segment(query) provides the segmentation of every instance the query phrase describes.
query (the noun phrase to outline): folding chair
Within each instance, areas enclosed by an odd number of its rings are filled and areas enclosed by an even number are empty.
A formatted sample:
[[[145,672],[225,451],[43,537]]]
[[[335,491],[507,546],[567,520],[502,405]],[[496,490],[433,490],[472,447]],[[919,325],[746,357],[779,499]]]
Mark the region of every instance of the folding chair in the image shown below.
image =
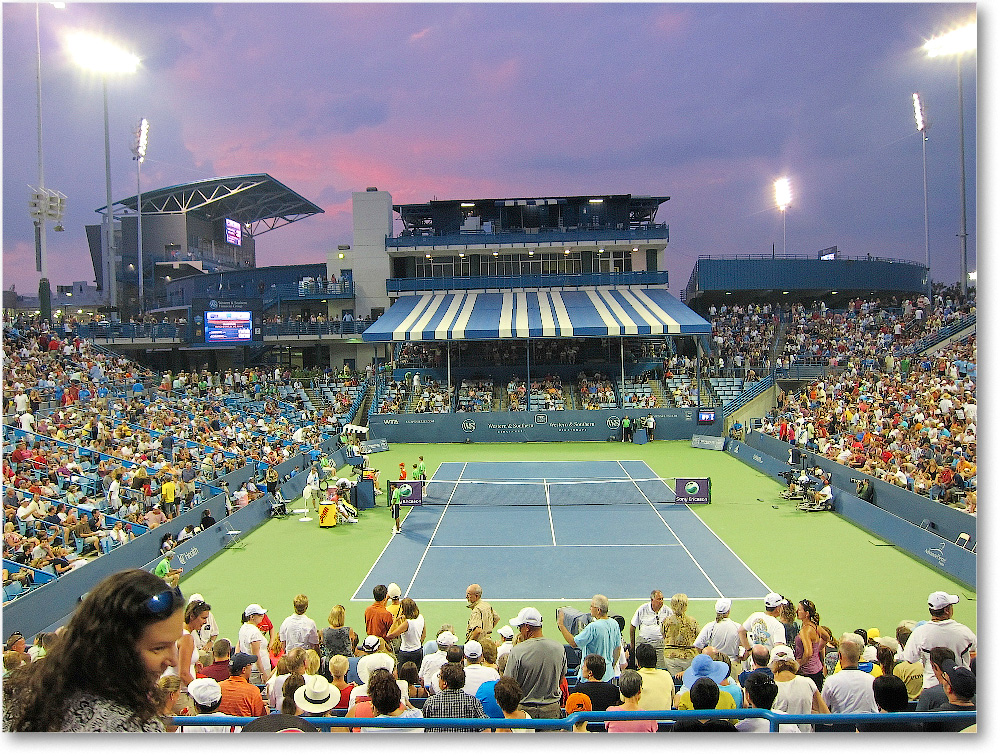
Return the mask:
[[[956,545],[961,547],[966,548],[971,536],[967,533],[963,532],[959,534],[959,535],[956,541]]]

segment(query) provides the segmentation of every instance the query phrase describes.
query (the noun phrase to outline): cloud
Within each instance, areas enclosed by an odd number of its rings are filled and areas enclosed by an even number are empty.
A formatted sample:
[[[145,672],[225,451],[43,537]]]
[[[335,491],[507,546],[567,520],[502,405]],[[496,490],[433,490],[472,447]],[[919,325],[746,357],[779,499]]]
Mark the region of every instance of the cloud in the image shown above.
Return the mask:
[[[422,39],[428,35],[432,31],[432,27],[426,27],[410,35],[409,40],[410,42],[414,42]]]

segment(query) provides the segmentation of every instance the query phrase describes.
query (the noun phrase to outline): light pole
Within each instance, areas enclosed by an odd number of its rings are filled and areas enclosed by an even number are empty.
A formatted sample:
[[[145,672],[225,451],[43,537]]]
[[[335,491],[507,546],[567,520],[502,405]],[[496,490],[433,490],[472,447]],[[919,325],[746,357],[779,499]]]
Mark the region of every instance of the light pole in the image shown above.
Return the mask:
[[[102,252],[105,268],[104,278],[107,289],[108,304],[113,308],[117,307],[117,270],[114,241],[111,184],[109,116],[108,111],[107,80],[108,75],[118,73],[133,73],[137,70],[139,58],[105,39],[83,32],[76,32],[68,37],[69,52],[74,61],[84,68],[101,74],[103,90],[106,184],[105,230],[102,239]]]
[[[923,163],[924,222],[925,240],[925,265],[927,272],[927,293],[928,299],[932,298],[929,249],[928,191],[927,186],[927,160],[926,151],[927,131],[929,127],[925,112],[924,105],[918,92],[912,95],[916,127],[921,136]]]
[[[783,233],[783,256],[786,252],[786,244],[785,223],[786,209],[791,201],[791,193],[790,182],[787,176],[774,181],[775,201],[782,215]]]
[[[144,311],[144,283],[143,246],[141,216],[141,166],[145,157],[148,140],[149,125],[147,119],[142,118],[137,129],[135,143],[132,149],[134,158],[137,162],[137,260],[138,268],[138,315],[142,315]]]
[[[962,72],[962,53],[975,51],[977,47],[977,26],[975,21],[969,24],[927,41],[923,47],[929,57],[938,57],[948,55],[955,55],[957,60],[958,86],[959,132],[960,191],[961,218],[959,235],[961,242],[961,276],[960,285],[963,298],[967,295],[968,287],[966,195],[965,151],[964,140],[964,110]]]
[[[29,213],[35,222],[36,270],[41,274],[38,288],[41,318],[51,324],[51,292],[48,270],[46,242],[46,224],[48,220],[53,220],[58,224],[65,209],[65,194],[45,189],[44,182],[42,125],[42,109],[40,23],[40,5],[36,2],[36,54],[37,114],[38,188],[30,187]],[[62,225],[57,225],[55,231],[62,231]],[[63,3],[57,3],[55,7],[64,7]]]

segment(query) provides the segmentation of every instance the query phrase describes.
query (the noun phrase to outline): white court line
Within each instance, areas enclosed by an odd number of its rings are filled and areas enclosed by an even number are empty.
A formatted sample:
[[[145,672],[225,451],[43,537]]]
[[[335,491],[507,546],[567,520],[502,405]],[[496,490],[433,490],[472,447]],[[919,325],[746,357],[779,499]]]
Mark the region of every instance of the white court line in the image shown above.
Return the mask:
[[[501,548],[505,549],[514,548],[548,548],[553,544],[475,544],[473,545],[435,545],[428,548],[441,549],[488,548]],[[573,548],[577,547],[588,548],[611,548],[622,549],[622,544],[563,544],[555,544],[560,547]],[[674,544],[628,544],[628,548],[639,548],[643,547],[658,548],[664,548],[682,546],[679,542]]]
[[[409,595],[416,578],[430,548],[434,538],[442,522],[457,488],[457,486],[451,495],[442,510],[440,517],[420,559],[409,584],[408,585],[404,595]],[[459,480],[464,473],[465,468],[468,463],[464,463],[461,471],[459,475]]]
[[[713,588],[717,591],[720,598],[724,595],[701,566],[699,562],[660,514],[653,503],[639,488],[640,492],[647,501],[656,515],[670,532],[672,535],[683,548],[688,555],[705,577]],[[625,470],[624,465],[621,469]]]
[[[706,524],[695,511],[685,504],[684,506],[701,522],[702,526],[706,528],[743,566],[746,570],[764,586],[767,592],[771,592],[772,590],[731,548],[730,546],[713,531],[711,527]]]
[[[552,539],[552,545],[555,546],[557,545],[553,522],[549,488],[547,486],[543,489],[545,490],[546,504]]]
[[[521,602],[530,605],[540,602],[589,602],[593,597],[576,597],[540,598],[535,596],[527,597],[491,597],[491,602]],[[439,598],[424,596],[409,596],[416,601],[428,601],[458,603],[468,604],[466,598]],[[637,602],[649,602],[649,595],[641,597],[629,598],[609,597],[609,601],[626,603]],[[719,597],[694,597],[688,596],[688,602],[710,602],[714,604]],[[754,596],[752,597],[732,597],[732,601],[760,601],[760,597]],[[356,601],[370,602],[370,598]]]

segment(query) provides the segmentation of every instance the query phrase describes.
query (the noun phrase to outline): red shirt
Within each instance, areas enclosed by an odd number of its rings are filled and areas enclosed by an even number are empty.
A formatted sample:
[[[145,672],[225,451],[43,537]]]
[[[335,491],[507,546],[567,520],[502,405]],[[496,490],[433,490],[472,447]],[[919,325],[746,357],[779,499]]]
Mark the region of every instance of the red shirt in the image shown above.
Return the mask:
[[[384,638],[392,624],[393,618],[390,612],[382,604],[373,604],[366,609],[364,616],[367,633],[380,638]]]
[[[235,716],[261,716],[266,713],[265,707],[260,689],[250,683],[241,675],[235,675],[219,683],[223,694],[218,712]]]

